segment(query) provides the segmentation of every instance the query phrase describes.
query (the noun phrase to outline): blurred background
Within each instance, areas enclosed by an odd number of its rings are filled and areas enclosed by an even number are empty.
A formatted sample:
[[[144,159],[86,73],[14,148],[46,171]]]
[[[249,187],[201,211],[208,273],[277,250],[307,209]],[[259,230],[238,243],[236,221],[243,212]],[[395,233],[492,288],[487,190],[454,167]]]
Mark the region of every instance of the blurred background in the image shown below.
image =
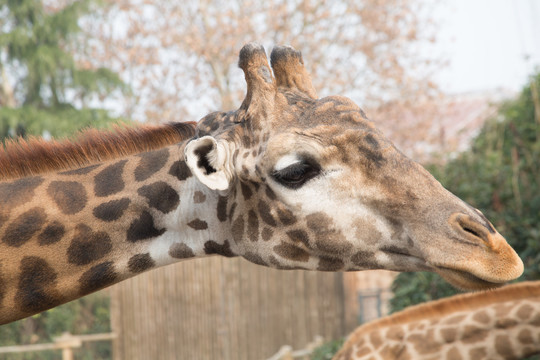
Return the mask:
[[[526,271],[520,280],[540,278],[540,243],[540,3],[534,0],[465,0],[443,1],[415,0],[271,0],[261,1],[81,0],[0,0],[0,141],[38,135],[46,139],[68,137],[86,127],[106,128],[117,123],[195,121],[212,111],[237,109],[246,91],[243,75],[236,62],[241,45],[256,40],[269,51],[274,44],[289,44],[300,50],[320,97],[336,93],[352,98],[401,150],[427,167],[447,188],[485,213],[523,258]],[[104,333],[115,339],[86,342],[72,354],[77,359],[268,359],[284,345],[305,349],[319,335],[325,344],[310,355],[314,359],[327,359],[343,338],[359,324],[414,304],[456,293],[436,275],[425,273],[405,274],[377,271],[341,274],[270,270],[236,259],[209,258],[192,260],[146,273],[101,292],[32,317],[0,327],[0,347],[54,342],[64,331],[75,335]],[[60,351],[0,353],[0,359],[62,359]]]

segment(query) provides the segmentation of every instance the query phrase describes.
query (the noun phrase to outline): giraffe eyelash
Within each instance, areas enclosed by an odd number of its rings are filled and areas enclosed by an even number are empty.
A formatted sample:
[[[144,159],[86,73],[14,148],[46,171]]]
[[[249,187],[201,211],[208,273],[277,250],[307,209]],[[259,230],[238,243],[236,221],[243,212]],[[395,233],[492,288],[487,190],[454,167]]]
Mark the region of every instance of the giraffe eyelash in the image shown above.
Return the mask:
[[[319,175],[321,172],[321,166],[313,160],[309,159],[305,159],[279,170],[275,170],[271,173],[271,177],[277,182],[286,187],[292,189],[298,189],[308,181]]]

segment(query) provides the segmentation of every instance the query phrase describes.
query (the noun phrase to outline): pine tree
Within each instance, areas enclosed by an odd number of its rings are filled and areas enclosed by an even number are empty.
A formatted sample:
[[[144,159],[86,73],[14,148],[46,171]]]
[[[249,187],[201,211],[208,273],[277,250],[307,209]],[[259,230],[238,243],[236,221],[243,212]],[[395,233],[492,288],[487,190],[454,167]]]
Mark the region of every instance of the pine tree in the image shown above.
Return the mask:
[[[81,67],[74,58],[74,49],[83,47],[86,40],[83,35],[79,24],[81,17],[91,11],[96,4],[91,0],[72,1],[65,6],[55,9],[39,0],[0,0],[0,98],[0,139],[9,136],[33,134],[40,135],[47,133],[55,137],[65,136],[87,126],[100,127],[115,120],[105,110],[90,107],[89,104],[99,103],[99,99],[109,96],[116,91],[123,92],[128,89],[117,75],[110,70],[102,68],[94,69]]]

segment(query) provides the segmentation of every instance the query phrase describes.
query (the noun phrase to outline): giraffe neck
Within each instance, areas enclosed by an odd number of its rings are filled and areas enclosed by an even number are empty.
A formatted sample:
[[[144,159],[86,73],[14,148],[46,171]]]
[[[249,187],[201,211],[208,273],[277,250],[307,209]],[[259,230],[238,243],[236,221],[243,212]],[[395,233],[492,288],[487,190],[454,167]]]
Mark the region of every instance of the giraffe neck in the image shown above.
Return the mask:
[[[92,165],[82,168],[4,182],[0,182],[0,323],[6,323],[47,309],[80,297],[147,270],[187,258],[216,254],[234,256],[230,234],[226,224],[226,199],[209,191],[194,178],[185,164],[183,156],[183,145],[175,145],[154,151]]]

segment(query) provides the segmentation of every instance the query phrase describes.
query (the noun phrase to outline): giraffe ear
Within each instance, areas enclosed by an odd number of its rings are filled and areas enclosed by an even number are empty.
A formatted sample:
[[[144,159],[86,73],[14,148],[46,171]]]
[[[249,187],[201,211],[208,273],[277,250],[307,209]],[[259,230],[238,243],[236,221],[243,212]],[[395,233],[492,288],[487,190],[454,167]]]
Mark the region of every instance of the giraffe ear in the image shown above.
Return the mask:
[[[191,141],[186,145],[185,152],[185,157],[187,165],[195,177],[202,183],[213,190],[227,190],[233,177],[233,173],[228,158],[229,150],[227,145],[222,141],[218,141],[214,138],[210,136],[205,136]]]

